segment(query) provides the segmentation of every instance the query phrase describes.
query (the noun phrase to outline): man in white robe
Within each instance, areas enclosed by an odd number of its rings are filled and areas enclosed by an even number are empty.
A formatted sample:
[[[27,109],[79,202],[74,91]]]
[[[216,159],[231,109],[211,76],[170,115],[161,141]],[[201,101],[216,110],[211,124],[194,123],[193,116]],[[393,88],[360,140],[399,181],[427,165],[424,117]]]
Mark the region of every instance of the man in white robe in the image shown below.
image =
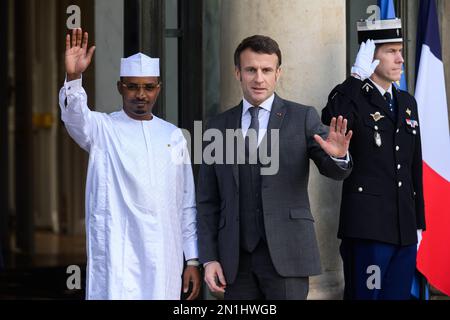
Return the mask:
[[[89,162],[86,185],[87,278],[86,299],[180,299],[181,291],[187,292],[191,281],[192,287],[188,299],[195,299],[199,294],[201,281],[198,266],[195,195],[193,177],[186,142],[179,128],[151,114],[160,90],[159,75],[159,59],[153,59],[140,53],[121,60],[121,71],[118,89],[123,98],[123,110],[109,114],[90,111],[87,105],[87,96],[82,86],[82,74],[90,64],[95,47],[88,48],[88,34],[76,29],[67,35],[65,56],[66,80],[59,94],[62,119],[69,134],[79,145],[89,153]],[[183,253],[188,265],[183,273]]]

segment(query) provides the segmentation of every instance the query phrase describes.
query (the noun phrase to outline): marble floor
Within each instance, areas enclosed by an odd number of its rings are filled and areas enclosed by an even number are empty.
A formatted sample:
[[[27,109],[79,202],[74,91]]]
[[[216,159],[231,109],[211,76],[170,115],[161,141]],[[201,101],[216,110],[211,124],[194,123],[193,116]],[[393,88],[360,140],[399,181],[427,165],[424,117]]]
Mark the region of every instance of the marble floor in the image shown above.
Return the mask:
[[[31,299],[36,300],[45,299],[84,299],[84,290],[69,290],[67,286],[67,279],[71,276],[67,272],[68,267],[74,265],[79,267],[81,278],[82,287],[84,287],[86,258],[85,257],[85,239],[84,235],[75,236],[69,235],[61,235],[48,231],[37,231],[35,234],[35,254],[30,256],[14,250],[5,257],[5,268],[0,274],[0,299]]]

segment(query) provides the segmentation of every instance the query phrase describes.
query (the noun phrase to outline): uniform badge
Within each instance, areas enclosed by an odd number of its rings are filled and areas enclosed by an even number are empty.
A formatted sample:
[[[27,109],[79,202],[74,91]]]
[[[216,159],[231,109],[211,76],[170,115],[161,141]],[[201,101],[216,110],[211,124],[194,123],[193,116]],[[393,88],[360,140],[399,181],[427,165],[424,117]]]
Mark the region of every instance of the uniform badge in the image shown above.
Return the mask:
[[[382,119],[386,117],[380,114],[382,113],[378,112],[374,113],[376,114],[370,114],[376,123],[377,122],[381,120]]]
[[[365,92],[366,90],[366,93],[368,93],[374,88],[368,83],[366,83],[362,88]]]
[[[375,132],[374,135],[374,140],[375,144],[379,147],[381,147],[382,143],[381,138],[381,134],[380,136],[379,132]]]
[[[411,116],[411,111],[408,107],[406,111],[406,113],[409,115],[407,116]]]
[[[415,128],[419,126],[418,122],[415,120],[410,119],[406,119],[406,121],[407,125],[411,127],[411,128]]]

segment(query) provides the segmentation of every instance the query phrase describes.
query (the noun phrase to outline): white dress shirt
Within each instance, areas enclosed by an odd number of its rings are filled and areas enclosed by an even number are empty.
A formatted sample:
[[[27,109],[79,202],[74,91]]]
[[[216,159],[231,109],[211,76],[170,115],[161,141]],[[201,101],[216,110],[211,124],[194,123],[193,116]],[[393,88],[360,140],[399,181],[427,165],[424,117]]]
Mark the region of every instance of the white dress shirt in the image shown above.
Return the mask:
[[[273,93],[269,98],[259,105],[260,109],[258,115],[259,124],[258,139],[258,145],[260,144],[263,138],[267,131],[268,124],[273,103],[275,96]],[[248,102],[244,97],[243,99],[243,105],[241,125],[243,137],[245,137],[250,126],[251,122],[251,114],[249,110],[253,105]]]
[[[382,87],[376,83],[371,79],[369,77],[369,79],[372,83],[379,91],[384,98],[385,93],[388,92],[390,93],[392,99],[393,99],[392,88],[392,83],[390,86],[388,89],[389,90],[386,90]]]

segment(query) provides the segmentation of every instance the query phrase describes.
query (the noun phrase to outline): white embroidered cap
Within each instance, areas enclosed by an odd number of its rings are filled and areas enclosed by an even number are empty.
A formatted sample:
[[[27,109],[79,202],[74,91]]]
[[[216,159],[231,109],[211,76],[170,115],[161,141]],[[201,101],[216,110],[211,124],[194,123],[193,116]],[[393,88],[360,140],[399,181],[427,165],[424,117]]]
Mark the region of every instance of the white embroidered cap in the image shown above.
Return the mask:
[[[120,73],[120,77],[147,77],[149,76],[154,77],[160,77],[159,62],[159,58],[152,58],[142,53],[138,53],[127,58],[122,58],[121,61]]]

